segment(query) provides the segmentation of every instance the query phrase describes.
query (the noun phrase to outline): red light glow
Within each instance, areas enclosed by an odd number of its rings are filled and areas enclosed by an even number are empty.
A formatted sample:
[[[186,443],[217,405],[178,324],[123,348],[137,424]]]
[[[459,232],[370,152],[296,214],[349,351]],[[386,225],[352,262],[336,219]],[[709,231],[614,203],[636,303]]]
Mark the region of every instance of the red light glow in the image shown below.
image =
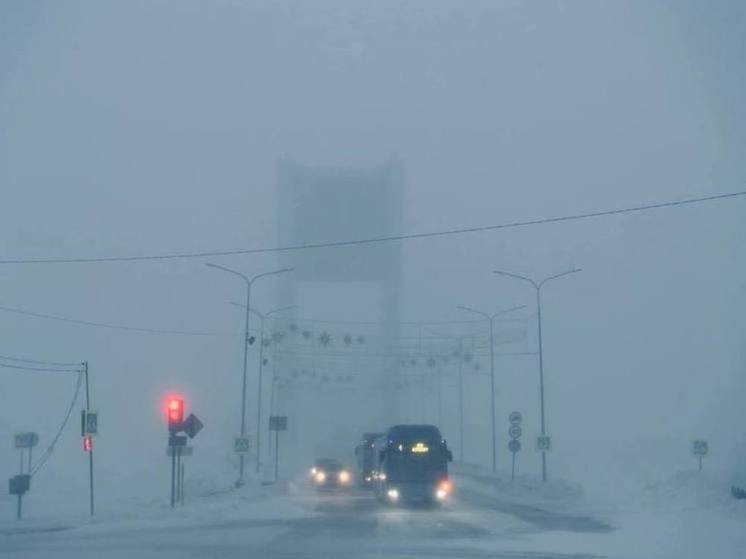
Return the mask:
[[[183,422],[185,409],[184,399],[182,397],[170,395],[167,399],[166,408],[168,421],[171,425]]]

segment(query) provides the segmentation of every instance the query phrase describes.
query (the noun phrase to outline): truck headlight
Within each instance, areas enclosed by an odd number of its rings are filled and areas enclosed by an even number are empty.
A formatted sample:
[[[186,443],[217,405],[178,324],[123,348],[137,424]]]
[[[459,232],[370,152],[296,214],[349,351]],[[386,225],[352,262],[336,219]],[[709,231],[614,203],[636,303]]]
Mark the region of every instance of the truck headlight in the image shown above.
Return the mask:
[[[452,490],[452,483],[448,480],[443,480],[438,486],[436,490],[436,498],[439,500],[444,500],[451,494]]]
[[[314,477],[316,483],[322,483],[326,480],[326,476],[325,472],[321,471],[317,471]]]
[[[349,472],[342,470],[339,474],[339,480],[342,484],[346,484],[350,482],[351,477]]]

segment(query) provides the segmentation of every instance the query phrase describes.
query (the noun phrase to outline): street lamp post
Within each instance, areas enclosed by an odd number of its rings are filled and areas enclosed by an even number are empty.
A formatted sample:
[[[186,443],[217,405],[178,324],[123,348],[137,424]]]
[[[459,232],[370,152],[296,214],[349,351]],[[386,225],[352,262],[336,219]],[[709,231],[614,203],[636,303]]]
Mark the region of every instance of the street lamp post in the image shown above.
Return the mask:
[[[460,457],[459,463],[463,465],[464,461],[464,426],[463,393],[464,386],[463,383],[463,342],[459,338],[458,372],[459,380],[459,459]]]
[[[256,472],[259,473],[261,463],[260,459],[261,453],[261,432],[262,404],[263,400],[262,396],[263,382],[264,348],[265,330],[264,325],[267,318],[274,314],[284,311],[296,308],[295,304],[283,307],[274,309],[266,313],[262,313],[253,308],[248,309],[260,318],[260,335],[259,358],[259,370],[257,392],[257,414],[256,437]],[[234,305],[243,307],[243,305],[233,303]]]
[[[492,443],[492,471],[496,472],[496,421],[495,398],[494,354],[494,322],[495,318],[504,314],[525,308],[525,305],[522,305],[499,311],[491,315],[487,313],[468,307],[458,305],[457,309],[477,314],[485,318],[489,321],[490,332],[489,336],[490,344],[490,370],[491,392],[491,421]]]
[[[243,279],[246,284],[246,306],[243,341],[243,357],[242,380],[241,403],[241,413],[240,434],[244,438],[246,429],[246,399],[247,377],[247,357],[249,341],[250,305],[251,287],[256,280],[262,277],[293,271],[291,267],[256,275],[250,278],[239,272],[226,267],[211,263],[207,263],[206,265],[235,275]],[[244,484],[244,454],[240,453],[239,478],[235,483],[238,488]]]
[[[544,385],[543,362],[542,333],[541,296],[541,289],[543,285],[552,280],[574,273],[580,272],[582,269],[573,269],[568,271],[545,278],[538,282],[528,277],[508,272],[496,270],[493,273],[510,277],[530,283],[534,287],[536,295],[537,317],[537,325],[539,349],[539,366],[540,388],[540,416],[541,432],[542,436],[546,436],[545,405]],[[543,483],[547,481],[546,451],[542,450],[542,477]]]

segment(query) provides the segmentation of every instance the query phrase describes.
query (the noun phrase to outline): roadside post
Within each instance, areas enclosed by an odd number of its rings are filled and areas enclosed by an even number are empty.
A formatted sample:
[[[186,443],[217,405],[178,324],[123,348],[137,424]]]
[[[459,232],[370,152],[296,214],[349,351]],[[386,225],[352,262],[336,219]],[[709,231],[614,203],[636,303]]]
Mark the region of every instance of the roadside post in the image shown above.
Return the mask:
[[[94,516],[94,476],[93,453],[93,436],[98,433],[98,412],[91,411],[90,393],[89,384],[89,371],[88,360],[83,363],[83,370],[85,378],[85,385],[86,407],[82,414],[82,427],[83,445],[84,451],[88,453],[89,463],[89,508],[90,516]]]
[[[275,432],[275,458],[274,479],[276,483],[279,478],[279,431],[287,431],[287,416],[270,416],[269,421],[269,430]]]
[[[17,520],[20,520],[22,516],[22,497],[30,488],[32,453],[32,449],[38,444],[39,440],[38,434],[34,432],[19,433],[14,435],[14,445],[20,452],[20,467],[19,474],[9,479],[9,495],[17,495]],[[26,473],[24,473],[24,455],[27,455],[27,468]]]
[[[521,450],[520,438],[522,434],[522,430],[520,426],[522,419],[522,413],[515,411],[509,414],[510,427],[509,428],[509,435],[511,439],[508,444],[508,448],[512,455],[511,480],[513,481],[515,477],[516,454]]]
[[[694,440],[692,443],[692,452],[694,456],[698,458],[698,470],[702,472],[703,466],[703,457],[709,454],[709,449],[708,440]]]

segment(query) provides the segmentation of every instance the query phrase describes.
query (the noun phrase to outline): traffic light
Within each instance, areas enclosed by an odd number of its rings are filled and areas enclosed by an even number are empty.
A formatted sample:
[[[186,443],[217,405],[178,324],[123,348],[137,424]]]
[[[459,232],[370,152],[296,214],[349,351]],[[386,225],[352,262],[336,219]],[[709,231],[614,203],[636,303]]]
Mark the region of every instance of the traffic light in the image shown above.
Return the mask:
[[[180,398],[170,397],[167,403],[168,425],[170,431],[179,430],[179,429],[184,420],[184,400]]]
[[[83,437],[83,450],[86,452],[92,452],[93,448],[93,438],[91,435],[87,435]]]

